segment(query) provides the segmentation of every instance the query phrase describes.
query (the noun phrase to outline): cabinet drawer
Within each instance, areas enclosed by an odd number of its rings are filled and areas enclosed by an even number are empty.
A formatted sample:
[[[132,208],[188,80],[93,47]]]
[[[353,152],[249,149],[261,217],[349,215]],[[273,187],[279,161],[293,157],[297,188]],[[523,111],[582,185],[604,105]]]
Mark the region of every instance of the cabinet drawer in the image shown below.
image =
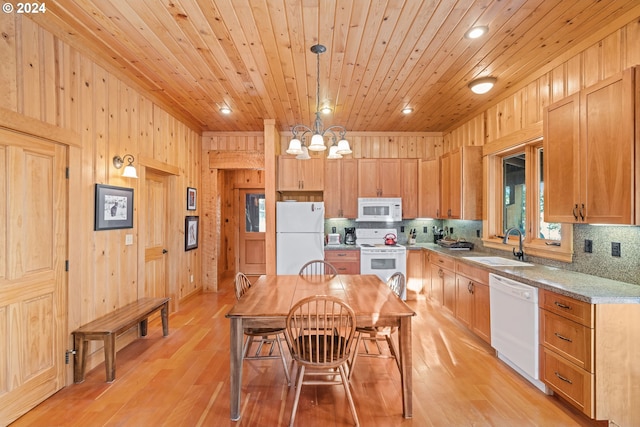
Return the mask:
[[[594,375],[572,364],[549,349],[542,347],[541,370],[541,380],[551,387],[553,391],[561,396],[591,418],[594,418]]]
[[[466,263],[460,261],[456,261],[456,272],[465,276],[477,282],[488,285],[489,280],[488,279],[489,274],[488,270],[473,266]]]
[[[348,250],[344,251],[330,250],[325,250],[325,260],[330,263],[339,262],[359,262],[360,258],[359,250]]]
[[[593,306],[594,305],[552,292],[545,290],[541,290],[539,302],[540,307],[581,324],[590,328],[593,328]]]
[[[540,309],[540,336],[541,344],[559,354],[581,368],[593,373],[592,357],[593,329],[587,327],[545,310]]]
[[[353,262],[330,262],[335,267],[339,274],[360,274],[360,267],[359,263]]]
[[[455,271],[455,259],[444,256],[434,252],[432,254],[430,259],[432,264],[435,264],[441,267],[448,269],[452,271]]]

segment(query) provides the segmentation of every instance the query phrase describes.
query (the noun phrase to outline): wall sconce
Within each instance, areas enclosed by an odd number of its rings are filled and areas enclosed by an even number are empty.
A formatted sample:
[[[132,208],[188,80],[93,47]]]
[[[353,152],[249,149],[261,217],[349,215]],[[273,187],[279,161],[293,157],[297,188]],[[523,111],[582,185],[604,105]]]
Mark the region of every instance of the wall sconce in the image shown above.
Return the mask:
[[[482,94],[486,93],[492,89],[497,79],[493,77],[486,77],[482,78],[471,81],[468,86],[474,93],[478,94]]]
[[[122,175],[123,177],[132,178],[138,178],[136,170],[134,166],[133,167],[134,158],[131,154],[127,154],[122,157],[116,155],[113,159],[113,164],[116,169],[120,169],[124,166],[125,159],[128,163],[124,168]]]

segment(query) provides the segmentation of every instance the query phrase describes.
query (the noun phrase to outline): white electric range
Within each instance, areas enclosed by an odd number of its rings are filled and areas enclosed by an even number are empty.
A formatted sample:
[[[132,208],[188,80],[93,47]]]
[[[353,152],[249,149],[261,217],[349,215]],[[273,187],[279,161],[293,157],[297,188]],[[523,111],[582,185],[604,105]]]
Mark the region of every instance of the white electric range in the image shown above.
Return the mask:
[[[356,244],[360,249],[360,274],[375,274],[385,283],[394,272],[401,272],[406,276],[406,247],[397,244],[391,245],[385,244],[385,236],[392,234],[397,237],[397,230],[392,228],[380,229],[374,229],[358,228],[355,230],[356,236]],[[406,300],[406,290],[401,299]]]

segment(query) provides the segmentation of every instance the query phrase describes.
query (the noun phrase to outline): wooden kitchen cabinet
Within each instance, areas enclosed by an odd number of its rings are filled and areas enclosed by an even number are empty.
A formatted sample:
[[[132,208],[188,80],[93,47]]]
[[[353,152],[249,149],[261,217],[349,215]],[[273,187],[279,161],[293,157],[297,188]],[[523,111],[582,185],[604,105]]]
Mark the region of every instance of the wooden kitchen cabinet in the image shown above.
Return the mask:
[[[431,262],[430,266],[431,272],[431,292],[432,298],[451,313],[455,313],[456,282],[455,271],[455,260],[434,252],[431,255]]]
[[[285,155],[278,156],[278,191],[324,191],[324,158],[320,157],[313,157],[308,160],[297,160],[295,156]]]
[[[357,159],[336,159],[325,161],[325,174],[323,198],[325,206],[325,217],[330,218],[357,218],[358,164]]]
[[[482,268],[474,267],[462,262],[456,262],[456,292],[455,317],[487,343],[491,344],[489,287],[488,284],[488,271]]]
[[[640,77],[639,67],[634,67],[609,78],[549,106],[544,111],[544,178],[545,222],[582,223],[633,224],[638,220],[634,215],[635,203],[634,184],[636,163],[635,154],[638,143],[634,139],[637,106],[633,96],[637,96],[636,82]]]
[[[440,182],[440,204],[437,217],[453,219],[478,220],[482,218],[482,147],[476,146],[464,146],[455,149],[441,156],[439,164]]]
[[[325,250],[325,260],[337,268],[338,274],[360,274],[360,250]]]
[[[640,418],[640,390],[637,386],[637,362],[640,358],[640,304],[592,304],[546,290],[541,289],[539,293],[541,362],[540,371],[541,380],[551,388],[555,393],[593,419],[614,421],[618,425],[634,425]]]
[[[418,294],[422,292],[423,288],[423,251],[420,249],[408,249],[406,252],[407,259],[406,260],[406,290],[407,300],[416,300]]]
[[[402,184],[401,175],[402,159],[358,159],[358,197],[402,197]]]
[[[419,202],[418,213],[418,217],[425,218],[438,218],[439,214],[440,200],[440,190],[439,163],[438,159],[433,159],[429,160],[421,160],[419,167],[418,204]]]
[[[403,159],[401,169],[401,186],[402,208],[402,218],[414,218],[418,217],[419,185],[419,163],[417,159]]]

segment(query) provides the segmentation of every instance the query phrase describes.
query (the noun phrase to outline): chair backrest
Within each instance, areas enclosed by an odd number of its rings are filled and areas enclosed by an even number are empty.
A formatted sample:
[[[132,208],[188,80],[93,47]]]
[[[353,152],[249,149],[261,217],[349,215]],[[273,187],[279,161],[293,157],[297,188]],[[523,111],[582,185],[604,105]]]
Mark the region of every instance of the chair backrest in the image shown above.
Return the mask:
[[[235,287],[235,294],[238,301],[248,290],[251,286],[251,283],[247,276],[241,272],[237,272],[234,283]]]
[[[400,298],[404,294],[405,290],[406,283],[404,274],[400,272],[396,272],[387,280],[387,284],[392,291]]]
[[[319,276],[323,275],[334,276],[338,274],[337,269],[331,264],[323,260],[312,260],[303,265],[299,271],[299,275],[308,277],[311,276]]]
[[[285,332],[286,338],[293,359],[306,365],[327,368],[336,367],[349,359],[356,329],[356,316],[352,308],[344,301],[332,296],[322,295],[316,295],[300,300],[290,310],[286,319]]]

